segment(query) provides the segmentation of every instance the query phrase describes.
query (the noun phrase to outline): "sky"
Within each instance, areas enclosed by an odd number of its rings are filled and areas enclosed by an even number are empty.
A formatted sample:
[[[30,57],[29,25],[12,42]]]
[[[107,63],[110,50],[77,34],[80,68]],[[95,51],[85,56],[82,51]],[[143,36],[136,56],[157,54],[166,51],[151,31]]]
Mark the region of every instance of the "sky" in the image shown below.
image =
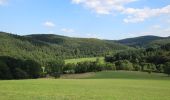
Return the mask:
[[[105,39],[116,40],[133,37],[148,35],[162,36],[163,37],[170,36],[170,0],[0,0],[0,31],[9,32],[15,34],[21,35],[36,34],[54,34],[67,36],[74,37],[94,38]]]

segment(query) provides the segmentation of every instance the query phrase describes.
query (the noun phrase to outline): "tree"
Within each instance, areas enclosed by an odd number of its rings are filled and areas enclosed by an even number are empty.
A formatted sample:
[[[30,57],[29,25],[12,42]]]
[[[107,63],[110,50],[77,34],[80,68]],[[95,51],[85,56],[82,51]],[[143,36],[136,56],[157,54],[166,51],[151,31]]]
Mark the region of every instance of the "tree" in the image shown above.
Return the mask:
[[[116,70],[116,68],[115,64],[111,63],[106,63],[104,69],[107,70]]]
[[[62,70],[64,65],[64,61],[62,60],[58,60],[54,61],[48,62],[48,72],[47,73],[51,74],[49,75],[56,77],[54,78],[59,78],[62,73]]]
[[[64,65],[63,69],[63,73],[70,74],[71,74],[75,73],[75,69],[76,65],[72,63],[67,63],[69,64]]]
[[[140,71],[141,70],[141,66],[138,64],[133,64],[133,67],[135,71]]]
[[[116,62],[115,61],[116,67],[116,69],[119,70],[133,70],[133,64],[127,60],[120,60]]]
[[[29,78],[29,75],[27,74],[28,73],[23,70],[19,68],[15,68],[14,78],[17,79],[25,79]]]
[[[4,62],[0,61],[0,79],[12,79],[12,75],[9,68]]]
[[[36,78],[40,77],[42,70],[41,65],[36,62],[32,60],[26,60],[26,62],[27,72],[31,79],[32,78]]]
[[[167,62],[164,66],[164,73],[169,75],[167,76],[170,76],[170,62]]]

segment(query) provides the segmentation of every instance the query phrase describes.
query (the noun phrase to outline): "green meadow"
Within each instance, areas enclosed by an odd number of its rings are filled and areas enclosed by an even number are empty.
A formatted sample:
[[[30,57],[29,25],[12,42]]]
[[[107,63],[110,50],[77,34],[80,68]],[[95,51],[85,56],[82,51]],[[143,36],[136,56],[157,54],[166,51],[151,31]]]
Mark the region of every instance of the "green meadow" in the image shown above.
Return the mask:
[[[70,59],[66,59],[65,62],[66,64],[70,63],[74,63],[75,64],[80,62],[91,61],[96,61],[97,58],[98,60],[99,58],[100,62],[104,63],[104,57],[92,57],[88,58],[84,58]]]
[[[168,76],[164,74],[156,74],[154,73],[150,74],[143,72],[139,72],[113,71],[108,71],[110,72],[105,72],[89,73],[89,75],[85,76],[79,77],[79,79],[46,79],[24,80],[8,80],[0,81],[0,100],[169,100],[170,96],[170,77],[166,77]]]

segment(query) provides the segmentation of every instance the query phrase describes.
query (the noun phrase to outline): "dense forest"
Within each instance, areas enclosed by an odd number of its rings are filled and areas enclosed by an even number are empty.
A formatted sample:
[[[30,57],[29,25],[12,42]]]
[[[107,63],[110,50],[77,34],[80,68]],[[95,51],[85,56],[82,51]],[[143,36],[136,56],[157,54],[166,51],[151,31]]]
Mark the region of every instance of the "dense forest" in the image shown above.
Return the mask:
[[[170,68],[170,44],[165,44],[167,45],[163,45],[158,48],[150,48],[144,49],[132,50],[120,52],[114,55],[110,56],[106,56],[105,58],[106,62],[110,62],[115,64],[116,65],[118,70],[129,70],[142,71],[146,71],[150,73],[153,72],[162,72],[167,71],[166,68],[169,70]],[[169,72],[168,74],[170,74]]]
[[[116,42],[126,45],[133,47],[142,48],[157,47],[158,47],[164,44],[170,43],[170,37],[164,37],[152,36],[148,35],[150,36],[144,36],[132,38],[125,39],[116,41]]]
[[[126,70],[139,71],[156,72],[169,74],[170,67],[170,37],[165,38],[152,36],[147,36],[128,39],[117,41],[107,40],[103,40],[91,38],[73,38],[69,37],[50,34],[39,34],[23,36],[16,35],[3,32],[0,32],[0,79],[19,79],[34,78],[45,77],[49,75],[57,78],[62,74],[93,72],[107,70]],[[98,58],[97,60],[92,62],[88,61],[75,64],[71,63],[67,64],[64,63],[64,59],[72,58],[93,57],[101,57],[101,56],[105,57],[105,63],[101,63]]]
[[[59,59],[78,58],[87,57],[91,57],[104,56],[106,55],[115,53],[119,51],[128,49],[132,49],[133,48],[124,45],[112,42],[113,43],[102,40],[96,39],[89,38],[91,39],[76,38],[72,38],[63,36],[53,35],[36,35],[22,36],[10,34],[8,33],[0,32],[0,56],[7,56],[22,59],[31,59],[39,63],[43,66],[45,66],[47,62],[52,61]]]

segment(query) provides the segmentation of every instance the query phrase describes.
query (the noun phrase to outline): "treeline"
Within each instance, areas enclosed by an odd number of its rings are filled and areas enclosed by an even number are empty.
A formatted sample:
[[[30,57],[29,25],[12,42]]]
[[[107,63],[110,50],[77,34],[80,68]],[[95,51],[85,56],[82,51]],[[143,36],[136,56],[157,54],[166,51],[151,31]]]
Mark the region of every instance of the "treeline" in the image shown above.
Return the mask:
[[[81,73],[92,72],[96,72],[106,70],[116,70],[116,66],[114,64],[108,63],[101,63],[99,59],[93,62],[88,61],[84,62],[80,62],[76,64],[71,64],[73,63],[67,64],[66,63],[65,65],[64,60],[59,59],[54,61],[49,61],[51,62],[46,63],[46,66],[42,66],[36,62],[31,60],[23,60],[10,57],[5,56],[1,56],[0,59],[0,79],[32,79],[36,78],[52,76],[52,77],[59,78],[61,74],[72,74]]]
[[[151,48],[136,50],[131,50],[117,53],[117,54],[110,56],[106,56],[105,59],[106,62],[114,63],[117,66],[119,66],[115,69],[120,70],[129,70],[142,71],[146,71],[150,73],[153,72],[163,72],[170,75],[170,44],[166,44],[158,48]]]
[[[65,74],[75,74],[80,73],[93,72],[97,72],[105,70],[116,70],[116,66],[114,64],[110,63],[100,63],[102,62],[98,59],[95,60],[97,61],[89,61],[81,62],[74,64],[76,63],[71,63],[65,64],[63,60],[54,61],[48,62],[47,66],[44,69],[43,73],[43,77],[50,76],[52,76],[56,78],[60,77],[60,75]]]

